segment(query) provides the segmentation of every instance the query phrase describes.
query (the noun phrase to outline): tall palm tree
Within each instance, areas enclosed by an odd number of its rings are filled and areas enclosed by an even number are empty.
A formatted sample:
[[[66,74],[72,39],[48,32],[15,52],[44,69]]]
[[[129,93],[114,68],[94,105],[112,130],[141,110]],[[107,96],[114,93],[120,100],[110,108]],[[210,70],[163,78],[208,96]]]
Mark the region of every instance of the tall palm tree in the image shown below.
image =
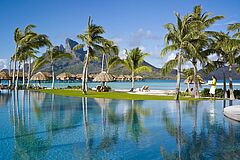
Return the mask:
[[[148,66],[143,66],[142,64],[144,60],[145,57],[149,55],[148,53],[143,53],[139,48],[135,48],[131,50],[130,51],[129,53],[126,49],[125,56],[126,54],[126,58],[123,62],[123,63],[130,72],[131,70],[132,78],[132,86],[131,91],[135,90],[134,89],[134,77],[135,73],[139,73],[143,71],[151,72],[153,70]]]
[[[115,45],[113,41],[106,40],[103,44],[103,48],[102,59],[102,70],[101,70],[103,73],[104,69],[104,61],[106,61],[106,67],[107,69],[107,64],[108,60],[107,55],[110,55],[110,57],[113,56],[117,56],[119,52],[119,49],[117,45]]]
[[[224,16],[215,16],[211,17],[210,18],[211,14],[210,12],[206,12],[202,13],[202,7],[199,5],[198,5],[194,7],[193,13],[189,15],[189,22],[194,28],[196,36],[200,36],[199,37],[196,42],[195,40],[193,43],[193,44],[196,50],[196,52],[188,52],[189,56],[192,57],[191,60],[190,60],[193,65],[194,71],[194,84],[195,98],[199,98],[199,91],[197,79],[197,62],[200,61],[200,63],[204,65],[208,60],[208,56],[209,55],[203,54],[207,52],[203,52],[206,47],[208,47],[208,37],[205,31],[206,31],[206,29],[210,27],[218,20],[220,20],[224,18]]]
[[[46,46],[50,46],[51,44],[46,35],[42,34],[38,34],[32,31],[32,29],[36,27],[35,25],[30,25],[26,26],[23,33],[21,31],[18,27],[15,31],[14,37],[16,45],[16,50],[14,56],[14,60],[13,81],[14,84],[15,80],[15,71],[17,58],[23,62],[23,69],[25,72],[25,62],[28,57],[29,57],[28,53],[31,53],[30,55],[31,55],[33,50],[35,49],[39,49],[41,47]],[[18,81],[16,81],[16,85],[15,88],[18,88]],[[25,80],[25,76],[23,72],[23,79]],[[25,81],[23,81],[23,82],[25,85]],[[21,64],[17,65],[20,66]],[[21,63],[20,61],[19,63]],[[18,72],[19,74],[19,71]]]
[[[55,77],[54,62],[58,59],[64,58],[68,58],[71,59],[72,57],[73,56],[69,53],[65,53],[63,50],[62,52],[58,46],[55,47],[51,48],[48,48],[46,52],[47,53],[45,53],[34,62],[33,71],[38,69],[44,65],[45,64],[49,64],[51,65],[52,77],[52,89],[54,89],[55,83]]]
[[[161,53],[161,57],[165,57],[167,53],[170,53],[174,51],[177,51],[175,58],[167,62],[163,67],[163,73],[166,74],[170,72],[173,68],[177,67],[177,80],[176,87],[175,100],[179,100],[180,87],[181,73],[182,64],[186,62],[186,60],[183,55],[185,55],[187,50],[194,52],[195,52],[195,49],[191,42],[193,35],[191,31],[191,25],[189,25],[189,15],[186,15],[181,19],[179,12],[175,14],[177,21],[176,25],[172,23],[169,23],[164,26],[167,30],[169,32],[165,35],[165,39],[166,47],[162,49]]]
[[[21,28],[16,28],[14,34],[14,40],[16,45],[15,50],[13,61],[13,71],[12,80],[12,84],[15,85],[15,74],[16,70],[17,56],[18,48],[19,50],[20,41],[23,37],[23,34],[21,30],[19,29]]]
[[[106,40],[100,35],[104,33],[106,33],[105,32],[102,26],[98,26],[98,25],[92,23],[91,17],[89,16],[87,29],[86,29],[85,33],[81,34],[80,33],[77,37],[80,39],[81,39],[84,44],[80,44],[75,46],[74,49],[75,50],[82,48],[85,46],[86,46],[87,50],[87,54],[85,55],[84,62],[83,71],[82,86],[82,90],[84,94],[86,94],[87,88],[87,74],[89,59],[91,56],[95,55],[97,51],[103,53],[103,48],[101,44]]]

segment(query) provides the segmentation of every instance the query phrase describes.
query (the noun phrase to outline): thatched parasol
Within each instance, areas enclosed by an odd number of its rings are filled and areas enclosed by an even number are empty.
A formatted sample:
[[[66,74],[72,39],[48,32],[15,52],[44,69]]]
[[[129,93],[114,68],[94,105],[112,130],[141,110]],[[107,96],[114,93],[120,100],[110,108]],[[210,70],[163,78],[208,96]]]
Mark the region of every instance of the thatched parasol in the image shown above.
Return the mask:
[[[49,77],[45,74],[43,72],[39,72],[35,74],[31,77],[31,80],[40,81],[44,81],[49,79]]]
[[[93,80],[95,82],[110,82],[114,80],[114,78],[111,74],[104,72],[102,72],[96,76]]]
[[[67,80],[76,78],[76,76],[68,72],[65,72],[60,74],[56,77],[58,80]]]

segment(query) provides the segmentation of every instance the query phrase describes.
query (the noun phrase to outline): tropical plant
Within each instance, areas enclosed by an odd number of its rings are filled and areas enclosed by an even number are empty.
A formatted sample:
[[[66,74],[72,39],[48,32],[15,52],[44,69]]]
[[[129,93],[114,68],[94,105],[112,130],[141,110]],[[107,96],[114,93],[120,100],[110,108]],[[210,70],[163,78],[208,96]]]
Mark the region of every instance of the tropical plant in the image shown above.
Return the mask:
[[[107,70],[107,73],[109,73],[111,69],[115,67],[117,65],[122,63],[122,61],[118,55],[114,55],[116,56],[110,56],[107,60],[106,66]]]
[[[177,19],[177,24],[169,23],[164,26],[167,30],[169,32],[165,35],[165,39],[166,47],[162,49],[161,53],[161,57],[165,57],[167,53],[170,53],[174,51],[177,51],[175,58],[170,60],[166,63],[163,65],[162,70],[163,74],[165,75],[170,72],[173,68],[177,67],[177,79],[176,88],[175,99],[178,100],[179,98],[180,89],[181,71],[182,66],[186,61],[185,57],[184,59],[184,55],[185,55],[187,50],[190,51],[195,52],[195,49],[191,42],[193,37],[193,34],[189,31],[191,30],[191,26],[189,24],[189,17],[188,15],[184,16],[181,20],[180,14],[179,13],[175,13],[175,15]]]
[[[148,66],[143,66],[142,64],[144,60],[145,57],[149,55],[148,53],[143,53],[139,48],[135,48],[133,49],[128,52],[127,49],[125,52],[126,58],[127,59],[123,60],[123,63],[130,72],[131,70],[132,78],[132,86],[131,91],[135,90],[134,89],[134,77],[135,73],[139,73],[145,71],[150,72],[153,70]]]
[[[191,88],[190,89],[190,84],[194,82],[194,70],[193,68],[189,68],[187,69],[183,69],[183,76],[185,80],[184,82],[187,83],[188,89],[189,92]],[[197,77],[197,81],[200,86],[203,82],[204,84],[204,81],[201,75],[198,74]]]
[[[106,67],[107,69],[108,59],[109,58],[112,56],[117,56],[119,52],[119,49],[117,45],[115,45],[113,41],[106,40],[102,45],[103,45],[102,60],[102,70],[101,70],[103,73],[104,69],[104,61],[106,61]],[[107,57],[108,54],[110,57]]]
[[[213,25],[216,21],[224,18],[224,16],[215,16],[211,17],[210,18],[211,14],[210,12],[206,12],[202,13],[202,7],[199,5],[198,5],[194,7],[193,14],[192,12],[189,16],[189,22],[194,29],[194,32],[191,32],[198,38],[195,40],[193,40],[192,44],[193,44],[196,51],[197,52],[194,52],[188,51],[188,58],[193,65],[194,71],[194,86],[195,98],[199,98],[199,91],[197,79],[197,63],[199,60],[200,64],[205,65],[207,61],[208,62],[209,62],[208,58],[208,54],[205,54],[204,49],[206,49],[207,48],[209,43],[208,39],[208,35],[206,31],[206,29],[207,29]]]
[[[54,62],[59,59],[63,58],[67,58],[71,59],[72,57],[73,56],[69,53],[65,53],[63,50],[62,52],[58,46],[56,46],[52,48],[48,48],[46,52],[47,53],[45,53],[40,57],[35,60],[33,68],[33,71],[38,69],[44,65],[46,64],[50,64],[51,65],[52,77],[52,89],[54,89],[55,81],[55,77]]]
[[[32,31],[33,28],[35,28],[35,25],[29,25],[27,26],[26,26],[23,33],[21,31],[19,28],[16,29],[14,34],[14,38],[16,45],[16,49],[15,53],[13,57],[14,57],[13,77],[13,85],[15,82],[15,77],[16,63],[18,59],[20,64],[22,61],[23,63],[23,85],[25,85],[25,62],[29,57],[30,56],[34,56],[32,55],[34,51],[34,50],[44,46],[50,46],[51,44],[46,35],[42,34],[38,34]],[[19,72],[18,70],[16,85],[15,83],[15,87],[17,90],[18,86],[18,76]],[[21,64],[17,65],[20,67]]]
[[[85,55],[84,62],[83,71],[82,86],[82,90],[85,95],[88,88],[87,87],[88,67],[89,59],[90,57],[94,57],[97,51],[103,53],[103,48],[101,44],[106,41],[101,35],[101,34],[105,33],[105,32],[102,26],[98,26],[98,25],[92,23],[91,17],[89,16],[87,29],[86,29],[85,33],[81,34],[78,35],[77,38],[81,39],[84,44],[79,44],[77,45],[72,49],[77,50],[83,48],[85,45],[87,49],[87,54]]]

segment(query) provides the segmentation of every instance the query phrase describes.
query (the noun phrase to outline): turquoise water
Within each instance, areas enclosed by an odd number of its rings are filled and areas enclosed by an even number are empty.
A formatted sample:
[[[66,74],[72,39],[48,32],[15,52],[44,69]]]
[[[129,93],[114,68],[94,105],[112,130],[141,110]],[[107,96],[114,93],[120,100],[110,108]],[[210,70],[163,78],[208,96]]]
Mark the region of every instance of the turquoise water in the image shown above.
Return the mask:
[[[176,86],[176,80],[146,80],[142,81],[136,81],[135,84],[135,88],[143,88],[141,87],[145,85],[149,86],[150,90],[175,90]],[[129,81],[127,82],[110,82],[106,84],[111,87],[113,89],[125,89],[130,90],[131,88],[132,83]],[[80,86],[81,84],[81,82],[71,81],[56,81],[55,86],[55,88],[65,88],[68,86]],[[234,89],[240,89],[240,81],[238,80],[234,80],[233,83]],[[88,87],[92,88],[98,86],[96,85],[100,85],[100,83],[93,82],[89,82],[88,85]],[[49,82],[41,82],[41,84],[40,85],[46,87],[51,88],[52,84]],[[218,88],[223,88],[223,82],[222,80],[218,80],[217,85]],[[185,91],[187,89],[187,85],[183,83],[183,80],[181,83],[181,90]],[[210,88],[210,85],[204,84],[198,89],[202,90],[204,88]],[[32,82],[32,84],[38,85],[40,84],[37,82]],[[4,84],[7,84],[7,81],[3,81]],[[192,83],[190,86],[193,87]],[[227,88],[228,90],[228,86],[227,84]]]
[[[240,159],[240,123],[232,121],[222,115],[223,107],[229,105],[230,101],[182,101],[179,103],[175,101],[142,101],[120,100],[96,99],[58,96],[42,93],[27,91],[9,92],[5,91],[0,94],[0,159],[108,159],[137,159],[135,160],[147,159]],[[233,101],[232,104],[240,104],[239,101]]]
[[[135,88],[140,88],[145,85],[149,86],[151,90],[175,90],[176,86],[176,80],[145,80],[143,81],[136,81],[135,84]],[[132,82],[110,82],[106,84],[111,87],[113,89],[131,89]],[[55,88],[64,88],[68,86],[77,86],[81,85],[81,82],[68,82],[70,81],[60,82],[58,81],[55,86],[57,87]],[[234,89],[240,89],[240,81],[233,81],[234,83],[233,82]],[[89,82],[88,85],[91,88],[95,87],[101,83]],[[223,88],[223,81],[219,80],[217,84],[218,89],[219,88]],[[183,83],[183,80],[181,83],[181,90],[183,90],[183,91],[187,89],[187,85]],[[200,91],[201,90],[204,88],[210,88],[210,85],[205,84],[200,87]],[[51,83],[41,83],[42,86],[49,87],[49,88],[51,87]],[[192,87],[193,87],[193,85],[189,85]],[[228,86],[227,84],[227,88],[228,90]]]

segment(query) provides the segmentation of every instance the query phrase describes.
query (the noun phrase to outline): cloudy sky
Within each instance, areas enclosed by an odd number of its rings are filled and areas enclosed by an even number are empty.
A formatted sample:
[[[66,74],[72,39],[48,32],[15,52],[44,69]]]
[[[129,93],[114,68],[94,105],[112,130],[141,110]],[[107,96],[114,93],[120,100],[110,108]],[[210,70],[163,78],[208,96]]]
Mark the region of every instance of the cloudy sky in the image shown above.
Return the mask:
[[[79,41],[76,37],[76,35],[83,32],[86,27],[88,16],[92,16],[95,23],[104,27],[106,31],[105,36],[113,40],[119,45],[122,55],[125,48],[130,49],[134,47],[139,47],[146,52],[152,54],[145,59],[150,63],[160,68],[168,59],[174,57],[174,53],[170,53],[166,58],[160,58],[159,53],[164,46],[164,42],[163,38],[166,32],[162,25],[170,22],[174,24],[176,20],[173,12],[178,12],[182,15],[191,12],[194,6],[198,4],[202,5],[204,11],[209,11],[216,15],[225,15],[225,19],[217,22],[210,30],[214,30],[225,31],[228,23],[240,22],[240,1],[238,0],[180,0],[90,0],[41,0],[37,1],[29,0],[0,0],[0,68],[6,68],[10,57],[14,53],[15,43],[14,45],[13,35],[15,28],[19,27],[23,29],[27,24],[34,24],[38,27],[34,30],[40,33],[47,34],[54,45],[64,44],[66,38],[70,38]]]

